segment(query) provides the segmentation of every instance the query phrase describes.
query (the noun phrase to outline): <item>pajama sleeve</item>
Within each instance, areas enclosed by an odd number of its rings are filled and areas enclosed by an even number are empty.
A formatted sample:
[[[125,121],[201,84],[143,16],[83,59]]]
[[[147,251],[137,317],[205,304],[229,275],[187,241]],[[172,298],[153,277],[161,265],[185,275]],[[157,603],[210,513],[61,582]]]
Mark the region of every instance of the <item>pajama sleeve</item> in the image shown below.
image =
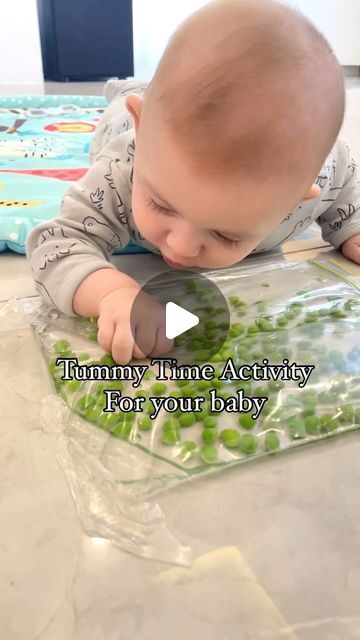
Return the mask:
[[[26,249],[29,262],[34,275],[36,289],[46,303],[68,315],[76,315],[73,310],[73,298],[76,290],[82,281],[94,271],[105,268],[116,269],[109,261],[112,250],[123,247],[129,242],[128,216],[124,202],[129,196],[129,188],[126,176],[126,166],[120,159],[106,156],[100,156],[84,177],[69,188],[63,199],[59,216],[53,220],[44,223],[34,229],[28,237]]]
[[[332,244],[335,248],[339,248],[346,240],[355,235],[360,233],[360,179],[358,167],[356,163],[351,157],[349,148],[345,143],[341,142],[337,146],[335,179],[333,185],[329,190],[326,197],[331,203],[328,209],[317,218],[317,222],[321,227],[323,239]]]

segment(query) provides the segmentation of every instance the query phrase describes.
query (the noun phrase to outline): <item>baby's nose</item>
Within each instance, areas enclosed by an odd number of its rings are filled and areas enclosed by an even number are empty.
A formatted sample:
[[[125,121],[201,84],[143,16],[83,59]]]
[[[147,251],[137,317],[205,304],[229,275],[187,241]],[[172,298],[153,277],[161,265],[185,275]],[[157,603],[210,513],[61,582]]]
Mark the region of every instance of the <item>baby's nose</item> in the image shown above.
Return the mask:
[[[183,257],[190,258],[196,257],[199,253],[201,248],[201,244],[199,240],[194,233],[184,233],[177,231],[171,231],[167,237],[167,244],[170,249],[179,257]]]

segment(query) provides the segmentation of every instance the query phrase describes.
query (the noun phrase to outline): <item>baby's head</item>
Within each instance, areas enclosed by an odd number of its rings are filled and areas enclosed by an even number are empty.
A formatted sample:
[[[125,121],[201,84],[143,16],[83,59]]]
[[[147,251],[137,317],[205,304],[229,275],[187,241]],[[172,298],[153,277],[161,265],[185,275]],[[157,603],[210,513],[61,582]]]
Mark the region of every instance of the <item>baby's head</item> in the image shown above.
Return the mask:
[[[182,24],[172,38],[160,62],[143,100],[135,95],[128,96],[127,105],[134,118],[136,129],[136,148],[133,193],[133,210],[136,223],[142,235],[159,248],[165,257],[185,267],[224,267],[234,264],[250,253],[302,200],[318,197],[319,189],[314,182],[337,137],[344,116],[344,88],[341,68],[325,39],[307,19],[292,9],[272,0],[216,0],[198,11]]]

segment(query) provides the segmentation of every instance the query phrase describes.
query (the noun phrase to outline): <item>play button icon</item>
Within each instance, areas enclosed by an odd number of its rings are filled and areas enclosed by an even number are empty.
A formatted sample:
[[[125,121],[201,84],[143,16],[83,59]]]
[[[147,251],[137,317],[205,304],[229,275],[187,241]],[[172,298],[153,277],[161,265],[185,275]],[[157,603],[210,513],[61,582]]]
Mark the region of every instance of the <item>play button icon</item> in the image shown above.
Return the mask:
[[[199,324],[199,317],[173,302],[168,302],[166,305],[166,337],[171,340],[191,329]]]
[[[135,345],[141,353],[151,357],[175,358],[180,365],[187,365],[217,362],[228,336],[230,321],[230,314],[226,298],[220,289],[211,278],[189,270],[171,270],[154,277],[144,284],[134,300],[131,311],[130,323]],[[174,346],[168,345],[170,351],[155,353],[157,344],[163,345],[172,341]]]

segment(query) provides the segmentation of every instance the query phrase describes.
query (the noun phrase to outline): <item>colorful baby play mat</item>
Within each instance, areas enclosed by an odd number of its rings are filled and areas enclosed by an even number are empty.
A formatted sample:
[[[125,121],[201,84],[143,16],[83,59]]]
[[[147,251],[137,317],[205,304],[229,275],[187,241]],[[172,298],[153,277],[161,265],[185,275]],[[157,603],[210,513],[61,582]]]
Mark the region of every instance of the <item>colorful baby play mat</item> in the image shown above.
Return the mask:
[[[22,96],[0,97],[0,252],[10,250],[20,253],[25,253],[25,245],[28,234],[37,225],[58,215],[62,198],[69,185],[83,176],[87,171],[89,164],[89,149],[93,133],[106,105],[105,98],[98,96]],[[126,248],[124,252],[145,251],[131,242]]]

